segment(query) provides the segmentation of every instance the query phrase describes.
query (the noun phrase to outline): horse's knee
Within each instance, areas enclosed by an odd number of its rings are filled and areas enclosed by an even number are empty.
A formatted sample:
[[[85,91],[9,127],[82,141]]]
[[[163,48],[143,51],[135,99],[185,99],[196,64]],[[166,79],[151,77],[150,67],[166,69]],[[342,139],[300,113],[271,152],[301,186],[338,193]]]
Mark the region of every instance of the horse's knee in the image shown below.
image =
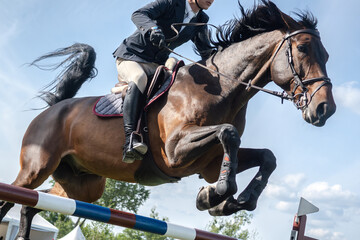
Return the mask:
[[[233,148],[238,148],[240,145],[240,138],[239,134],[237,130],[234,125],[228,124],[223,124],[220,129],[218,137],[222,144],[227,145],[228,145]]]
[[[34,215],[35,216],[38,213],[42,211],[42,210],[27,206],[23,205],[21,209],[21,215],[25,216],[27,218],[32,219]]]
[[[48,178],[50,174],[47,174],[40,170],[42,169],[21,169],[16,179],[12,184],[16,186],[17,186],[30,189],[34,189],[38,187]]]
[[[261,166],[260,167],[265,170],[265,169],[270,172],[272,172],[276,169],[277,165],[276,162],[276,158],[271,150],[267,149],[263,149],[263,162]]]

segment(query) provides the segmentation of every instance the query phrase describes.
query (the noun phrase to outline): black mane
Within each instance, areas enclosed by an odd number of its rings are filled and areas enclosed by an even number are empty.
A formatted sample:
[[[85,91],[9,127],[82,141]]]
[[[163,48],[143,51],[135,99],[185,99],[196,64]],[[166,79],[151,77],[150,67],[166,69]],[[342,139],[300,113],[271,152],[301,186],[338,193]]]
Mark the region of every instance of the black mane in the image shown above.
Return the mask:
[[[261,0],[262,4],[255,5],[253,9],[246,11],[241,4],[240,1],[238,2],[242,16],[241,18],[235,18],[227,22],[222,26],[220,26],[216,34],[216,40],[212,39],[212,44],[217,48],[225,48],[229,46],[233,43],[240,42],[261,33],[269,32],[275,30],[280,30],[285,31],[289,30],[282,16],[282,13],[274,3],[268,0]],[[299,18],[298,23],[306,28],[312,29],[316,29],[317,23],[317,19],[308,11],[302,11],[295,13]]]

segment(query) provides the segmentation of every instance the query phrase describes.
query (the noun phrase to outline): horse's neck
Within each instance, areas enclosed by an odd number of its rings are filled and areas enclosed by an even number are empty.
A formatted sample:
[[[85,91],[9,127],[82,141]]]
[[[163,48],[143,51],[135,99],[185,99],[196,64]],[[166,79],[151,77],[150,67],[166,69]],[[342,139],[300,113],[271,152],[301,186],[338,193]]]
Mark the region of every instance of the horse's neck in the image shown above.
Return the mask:
[[[217,55],[211,64],[218,66],[219,71],[227,75],[233,79],[221,78],[222,94],[234,97],[239,110],[244,106],[247,102],[257,91],[251,90],[246,90],[244,86],[239,82],[248,82],[252,80],[251,84],[263,87],[271,80],[266,78],[265,74],[270,66],[271,57],[277,44],[281,41],[282,34],[278,31],[274,31],[272,32],[264,33],[239,43],[234,43],[223,51],[217,54]]]

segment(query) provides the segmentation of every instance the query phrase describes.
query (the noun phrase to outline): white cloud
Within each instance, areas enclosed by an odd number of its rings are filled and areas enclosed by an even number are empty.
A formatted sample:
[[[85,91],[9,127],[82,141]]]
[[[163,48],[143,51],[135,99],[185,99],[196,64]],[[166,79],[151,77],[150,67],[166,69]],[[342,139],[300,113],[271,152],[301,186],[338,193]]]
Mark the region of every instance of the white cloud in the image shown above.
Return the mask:
[[[339,86],[335,86],[333,91],[336,103],[348,108],[354,112],[358,114],[360,114],[360,84],[357,82],[348,82]]]
[[[330,184],[327,182],[314,182],[306,185],[306,176],[302,173],[285,175],[278,181],[269,183],[264,192],[265,196],[268,197],[271,202],[270,204],[278,211],[292,215],[295,214],[298,207],[300,197],[303,197],[311,202],[316,206],[320,208],[320,212],[308,219],[307,228],[309,231],[305,235],[324,240],[344,240],[345,232],[341,233],[340,226],[354,222],[360,213],[360,199],[358,195],[350,191],[345,189],[339,184]]]
[[[334,202],[332,201],[339,202],[340,199],[343,203],[347,202],[352,203],[357,198],[355,194],[349,191],[345,190],[343,190],[341,185],[337,184],[331,186],[326,182],[316,182],[309,185],[305,188],[302,190],[301,195],[305,197],[303,198],[308,198],[316,201],[316,200],[325,202],[329,203],[329,201]]]
[[[280,201],[276,204],[275,208],[280,211],[287,212],[292,212],[295,208],[296,210],[296,203],[292,202],[284,201]]]
[[[286,184],[290,187],[297,188],[300,184],[304,182],[305,178],[305,174],[303,173],[299,173],[297,174],[290,174],[285,176],[284,179],[285,184]]]
[[[319,228],[315,228],[313,229],[309,229],[308,231],[308,235],[312,237],[314,237],[323,240],[344,240],[344,234],[340,232],[333,232],[332,230]]]
[[[296,173],[298,174],[291,174],[287,175],[281,179],[280,183],[269,183],[265,189],[264,194],[269,197],[274,198],[289,200],[298,200],[298,197],[296,193],[292,189],[296,189],[304,183],[305,178],[305,174],[301,173]]]

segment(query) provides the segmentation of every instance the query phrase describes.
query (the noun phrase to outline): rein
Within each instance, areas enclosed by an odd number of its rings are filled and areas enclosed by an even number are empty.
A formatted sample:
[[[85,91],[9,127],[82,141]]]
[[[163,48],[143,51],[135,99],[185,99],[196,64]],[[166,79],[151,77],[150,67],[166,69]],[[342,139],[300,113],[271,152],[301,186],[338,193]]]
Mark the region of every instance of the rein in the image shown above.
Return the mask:
[[[331,79],[325,76],[316,78],[306,79],[302,80],[299,75],[296,71],[294,66],[292,53],[291,42],[291,37],[303,33],[307,33],[319,38],[320,38],[319,32],[315,30],[307,29],[301,29],[285,35],[274,54],[271,63],[272,63],[286,40],[288,44],[287,47],[286,54],[288,58],[288,62],[293,74],[295,85],[290,95],[285,92],[286,91],[280,92],[271,90],[254,85],[251,84],[252,80],[247,83],[240,81],[239,83],[246,86],[246,90],[252,88],[266,93],[280,98],[282,103],[284,99],[292,101],[298,109],[303,109],[309,105],[312,99],[316,92],[320,90],[324,85],[329,84],[331,85]],[[232,81],[239,81],[225,74],[210,68],[200,63],[186,57],[180,54],[165,46],[164,48],[175,55],[176,55],[191,62],[196,65],[201,67],[214,73]],[[222,34],[218,27],[212,24],[206,23],[175,23],[171,25],[172,30],[177,34],[175,36],[169,39],[166,39],[166,42],[171,42],[176,40],[179,36],[179,32],[174,26],[203,26],[207,25],[215,28]],[[308,100],[307,96],[308,88],[305,86],[319,81],[323,81],[323,83],[315,89]],[[296,95],[295,92],[298,87],[302,87],[302,93]],[[300,100],[296,101],[297,97]]]

